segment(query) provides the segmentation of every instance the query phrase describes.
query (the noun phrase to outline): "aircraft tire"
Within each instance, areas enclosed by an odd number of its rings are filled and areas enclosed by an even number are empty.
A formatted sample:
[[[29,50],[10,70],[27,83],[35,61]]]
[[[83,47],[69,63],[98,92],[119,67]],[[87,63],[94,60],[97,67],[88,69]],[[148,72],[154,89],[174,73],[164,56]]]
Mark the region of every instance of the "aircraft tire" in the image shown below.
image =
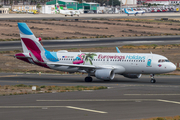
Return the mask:
[[[93,78],[92,80],[92,77],[86,77],[85,80],[85,82],[92,82]]]
[[[156,83],[156,80],[155,79],[151,79],[150,83],[151,82],[152,83]]]

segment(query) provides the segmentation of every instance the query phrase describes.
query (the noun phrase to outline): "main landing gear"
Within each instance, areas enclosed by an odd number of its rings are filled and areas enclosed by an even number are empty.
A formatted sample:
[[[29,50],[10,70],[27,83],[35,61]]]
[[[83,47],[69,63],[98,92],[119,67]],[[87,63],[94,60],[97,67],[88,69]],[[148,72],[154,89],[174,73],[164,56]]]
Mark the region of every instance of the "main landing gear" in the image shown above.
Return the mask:
[[[92,82],[93,79],[92,78],[90,75],[90,74],[89,72],[87,77],[85,77],[85,82]]]
[[[150,74],[151,80],[150,81],[151,83],[155,83],[156,81],[154,77],[154,74]]]

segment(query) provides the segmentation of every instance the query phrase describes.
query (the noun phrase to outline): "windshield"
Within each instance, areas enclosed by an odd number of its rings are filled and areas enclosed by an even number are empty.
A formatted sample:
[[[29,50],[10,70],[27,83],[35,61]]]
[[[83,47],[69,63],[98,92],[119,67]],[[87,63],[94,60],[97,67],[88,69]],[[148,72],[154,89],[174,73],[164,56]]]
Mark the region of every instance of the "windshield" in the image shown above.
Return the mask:
[[[159,59],[158,62],[171,62],[167,59]]]

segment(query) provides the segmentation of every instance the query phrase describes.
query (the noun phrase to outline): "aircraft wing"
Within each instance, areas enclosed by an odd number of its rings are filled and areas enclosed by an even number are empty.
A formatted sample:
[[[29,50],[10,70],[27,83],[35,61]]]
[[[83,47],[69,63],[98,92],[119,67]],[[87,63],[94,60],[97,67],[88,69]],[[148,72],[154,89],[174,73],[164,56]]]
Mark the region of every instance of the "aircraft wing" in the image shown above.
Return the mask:
[[[61,63],[47,62],[47,65],[51,65],[60,66],[67,66],[74,67],[87,68],[96,68],[96,66],[92,65],[87,65],[77,64],[73,64]]]
[[[83,69],[111,69],[115,70],[115,73],[123,73],[125,71],[124,67],[115,65],[111,66],[113,65],[103,65],[99,66],[89,65],[75,64],[60,63],[48,62],[45,64],[49,65],[62,66],[77,67]]]
[[[112,69],[116,68],[114,67],[110,65],[111,66],[107,65],[103,65],[99,66],[89,65],[78,64],[74,64],[60,63],[48,62],[45,64],[49,65],[62,66],[68,66],[73,67],[86,68],[91,68],[92,70],[92,68],[96,69],[100,69],[104,68],[108,69]]]

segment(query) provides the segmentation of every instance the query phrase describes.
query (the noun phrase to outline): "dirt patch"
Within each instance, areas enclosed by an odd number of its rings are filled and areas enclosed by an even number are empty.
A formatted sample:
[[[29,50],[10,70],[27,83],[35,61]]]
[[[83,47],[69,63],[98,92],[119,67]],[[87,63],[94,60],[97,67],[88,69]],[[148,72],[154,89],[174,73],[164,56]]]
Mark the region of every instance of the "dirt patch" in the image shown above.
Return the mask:
[[[133,19],[124,19],[94,20],[89,20],[71,21],[55,20],[51,19],[53,20],[11,20],[5,21],[1,20],[0,23],[0,40],[19,40],[19,32],[17,24],[17,22],[26,22],[28,26],[29,26],[36,37],[41,37],[45,40],[46,39],[65,39],[84,38],[97,38],[102,37],[100,38],[109,37],[120,37],[141,36],[153,36],[176,35],[180,35],[180,23],[176,21],[159,21],[155,20]]]

